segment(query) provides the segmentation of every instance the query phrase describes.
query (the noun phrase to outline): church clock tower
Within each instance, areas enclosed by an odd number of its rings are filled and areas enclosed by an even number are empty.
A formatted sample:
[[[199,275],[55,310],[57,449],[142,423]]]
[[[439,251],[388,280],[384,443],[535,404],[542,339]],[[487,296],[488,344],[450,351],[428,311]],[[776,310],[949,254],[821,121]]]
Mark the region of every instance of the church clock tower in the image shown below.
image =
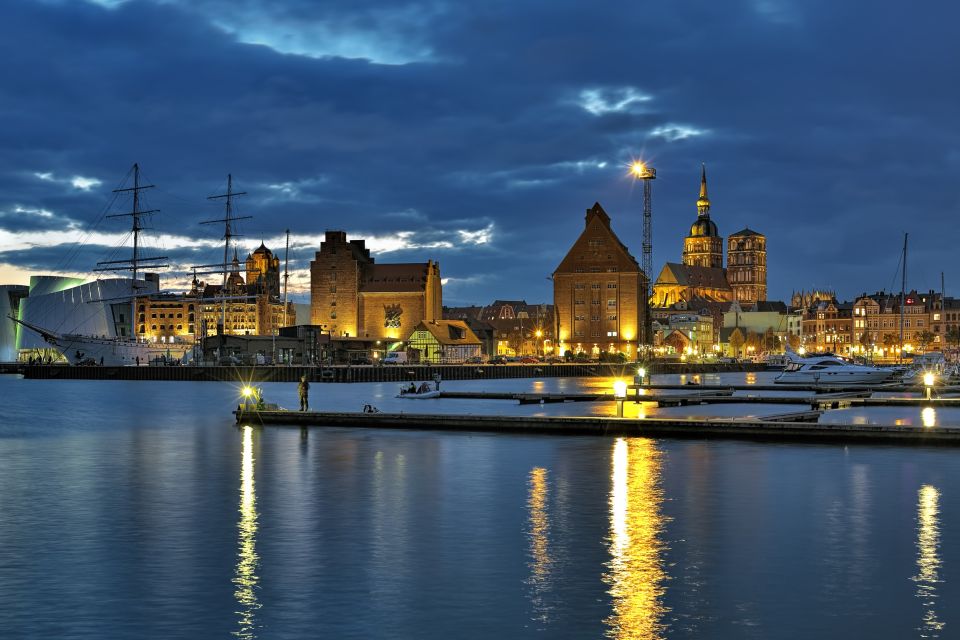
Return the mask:
[[[719,235],[716,224],[710,219],[709,213],[711,204],[707,194],[707,188],[705,166],[702,166],[700,194],[697,202],[698,218],[691,226],[689,235],[685,238],[682,260],[684,265],[718,268],[723,268],[723,239]]]

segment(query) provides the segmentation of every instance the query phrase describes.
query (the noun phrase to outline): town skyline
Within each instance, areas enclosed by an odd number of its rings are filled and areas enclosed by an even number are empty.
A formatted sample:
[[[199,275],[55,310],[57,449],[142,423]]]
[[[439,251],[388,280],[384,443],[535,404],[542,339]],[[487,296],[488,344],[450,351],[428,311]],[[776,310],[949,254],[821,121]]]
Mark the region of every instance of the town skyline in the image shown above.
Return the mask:
[[[944,34],[951,7],[889,26],[878,11],[839,10],[816,3],[746,3],[721,9],[696,1],[627,11],[615,2],[600,6],[587,18],[591,32],[610,36],[575,47],[584,16],[560,4],[549,19],[531,7],[498,8],[496,15],[436,1],[423,13],[374,2],[350,10],[299,3],[245,3],[225,18],[217,2],[77,1],[38,3],[18,0],[7,5],[0,30],[7,59],[18,61],[1,72],[9,127],[0,156],[0,281],[23,284],[30,273],[87,273],[123,238],[123,226],[99,226],[83,250],[73,250],[132,161],[138,161],[157,188],[147,195],[164,248],[178,266],[211,262],[222,246],[218,234],[197,224],[219,212],[205,197],[221,192],[228,172],[247,193],[237,210],[256,217],[242,227],[241,255],[263,242],[281,254],[285,228],[291,228],[291,290],[300,302],[309,288],[308,264],[326,229],[342,229],[389,262],[439,261],[446,304],[460,305],[506,298],[550,301],[550,276],[595,201],[609,213],[616,233],[640,259],[642,191],[629,175],[629,163],[639,157],[653,164],[653,281],[665,262],[679,262],[687,229],[694,219],[700,164],[706,162],[715,221],[723,237],[748,226],[769,238],[768,298],[788,301],[793,290],[830,289],[846,300],[865,292],[899,290],[898,265],[903,232],[911,236],[907,289],[936,288],[944,271],[948,296],[954,294],[949,222],[959,206],[954,184],[960,157],[951,121],[957,89],[945,82],[957,45]],[[879,43],[900,53],[887,57],[864,54]],[[911,60],[920,57],[930,73],[910,74]],[[643,52],[633,56],[627,44],[643,40]],[[493,21],[482,39],[472,25]],[[898,73],[899,87],[883,81]]]

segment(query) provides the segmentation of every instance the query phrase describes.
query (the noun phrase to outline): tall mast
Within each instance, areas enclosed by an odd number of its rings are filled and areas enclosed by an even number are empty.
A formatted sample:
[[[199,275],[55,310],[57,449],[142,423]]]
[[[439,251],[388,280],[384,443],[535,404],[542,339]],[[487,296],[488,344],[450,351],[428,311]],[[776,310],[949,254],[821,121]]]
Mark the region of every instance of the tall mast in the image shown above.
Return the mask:
[[[231,238],[235,236],[233,232],[231,223],[240,220],[253,218],[250,216],[239,217],[233,216],[233,200],[234,196],[246,195],[246,192],[233,192],[232,187],[232,174],[228,174],[227,193],[209,196],[207,200],[225,199],[225,217],[221,219],[205,221],[200,224],[224,223],[224,256],[222,266],[221,315],[221,321],[218,331],[218,335],[223,335],[225,328],[226,304],[226,292],[229,252]]]
[[[284,275],[283,303],[284,326],[288,326],[287,308],[288,302],[288,280],[289,276],[288,267],[290,231],[287,228],[286,233],[285,264]]]
[[[112,193],[121,193],[132,192],[133,201],[131,211],[127,213],[108,215],[107,218],[131,217],[132,221],[133,246],[131,259],[127,259],[97,262],[97,271],[132,271],[131,294],[131,301],[130,336],[135,336],[135,310],[137,290],[139,286],[137,280],[140,263],[168,260],[167,256],[151,257],[140,257],[139,236],[143,228],[141,216],[158,212],[158,209],[140,211],[140,191],[152,188],[155,185],[141,185],[139,164],[135,163],[132,168],[133,174],[133,187],[115,189]],[[166,264],[151,264],[150,268],[160,268],[170,266]]]
[[[907,251],[908,233],[905,233],[902,260],[902,281],[900,307],[900,325],[899,344],[900,350],[898,354],[898,362],[902,362],[902,352],[904,344],[904,328],[905,296],[907,261]]]

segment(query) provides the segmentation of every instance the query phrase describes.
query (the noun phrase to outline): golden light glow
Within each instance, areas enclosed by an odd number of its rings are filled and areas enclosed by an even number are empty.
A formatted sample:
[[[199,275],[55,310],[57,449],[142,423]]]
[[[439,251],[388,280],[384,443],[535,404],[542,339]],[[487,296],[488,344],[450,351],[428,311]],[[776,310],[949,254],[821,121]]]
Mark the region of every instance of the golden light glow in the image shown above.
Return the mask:
[[[936,427],[936,410],[932,407],[926,407],[922,409],[921,414],[922,423],[924,427]]]
[[[945,625],[937,619],[934,607],[937,598],[936,587],[940,581],[938,573],[941,563],[938,552],[940,544],[939,519],[939,491],[931,485],[923,485],[918,492],[918,538],[917,542],[918,554],[917,565],[920,573],[912,579],[917,583],[917,594],[926,610],[920,630],[923,637],[938,637],[938,633]]]
[[[633,175],[638,178],[644,176],[646,172],[646,167],[643,162],[639,161],[635,161],[630,165],[630,170]]]
[[[550,608],[546,601],[545,597],[549,589],[553,561],[549,549],[549,522],[547,506],[548,490],[547,470],[541,467],[536,467],[531,470],[529,478],[529,492],[527,504],[529,515],[529,561],[530,576],[528,582],[531,588],[530,596],[534,613],[534,620],[546,623],[549,618]]]
[[[245,639],[251,640],[256,637],[255,611],[261,606],[257,599],[256,592],[259,580],[256,572],[259,564],[259,557],[256,552],[256,535],[258,524],[254,479],[253,428],[249,426],[244,426],[242,447],[240,517],[238,528],[239,532],[238,557],[235,575],[232,581],[235,586],[234,594],[239,606],[238,615],[238,629],[233,635]]]
[[[627,383],[624,381],[619,379],[614,381],[613,385],[614,393],[615,397],[620,398],[626,397],[627,387]]]
[[[613,601],[613,612],[606,620],[608,637],[626,640],[652,640],[664,637],[665,627],[661,620],[666,610],[661,601],[665,591],[666,576],[660,555],[665,546],[659,538],[665,520],[659,511],[663,496],[659,481],[662,455],[652,440],[637,438],[615,440],[612,455],[609,548],[611,559],[604,577]]]
[[[244,386],[242,389],[242,395],[247,398],[251,397],[253,394],[253,388],[249,386]]]
[[[926,387],[930,387],[934,385],[936,377],[934,373],[930,372],[926,372],[923,376],[923,383]]]
[[[638,367],[637,375],[642,379],[646,377],[646,370],[644,367],[640,367],[639,369]]]

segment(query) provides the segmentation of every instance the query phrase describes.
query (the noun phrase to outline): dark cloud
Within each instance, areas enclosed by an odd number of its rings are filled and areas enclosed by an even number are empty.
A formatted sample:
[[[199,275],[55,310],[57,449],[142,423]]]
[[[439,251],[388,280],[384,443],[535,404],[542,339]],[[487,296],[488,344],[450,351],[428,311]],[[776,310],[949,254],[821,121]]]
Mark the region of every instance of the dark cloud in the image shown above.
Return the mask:
[[[770,294],[781,298],[797,287],[834,286],[843,296],[889,286],[903,231],[911,231],[913,286],[938,286],[940,270],[953,282],[950,229],[960,203],[954,184],[960,167],[960,135],[953,123],[960,91],[952,79],[960,48],[952,33],[959,10],[946,4],[909,13],[899,4],[783,0],[647,3],[565,0],[548,3],[247,0],[13,2],[0,11],[0,118],[0,230],[41,231],[64,219],[84,224],[101,216],[110,192],[134,160],[157,187],[147,195],[148,204],[163,209],[154,224],[167,233],[215,240],[219,231],[197,224],[219,212],[205,197],[222,191],[228,171],[247,194],[237,209],[256,216],[242,228],[251,246],[291,228],[294,235],[316,237],[332,227],[383,239],[403,237],[408,248],[381,255],[381,261],[440,259],[450,302],[480,302],[496,297],[550,298],[549,275],[581,228],[583,211],[599,199],[623,240],[639,253],[641,192],[626,178],[624,165],[638,153],[655,161],[654,262],[676,260],[695,210],[699,162],[707,162],[714,218],[725,235],[747,226],[768,234]],[[55,266],[64,249],[5,247],[0,259],[39,269]],[[460,234],[493,225],[490,243],[465,245]],[[177,260],[215,262],[213,251],[177,249]],[[298,245],[291,255],[297,268],[306,268],[311,248]],[[75,176],[98,179],[103,184],[85,191],[69,182]],[[16,209],[49,211],[53,217],[12,217]]]

